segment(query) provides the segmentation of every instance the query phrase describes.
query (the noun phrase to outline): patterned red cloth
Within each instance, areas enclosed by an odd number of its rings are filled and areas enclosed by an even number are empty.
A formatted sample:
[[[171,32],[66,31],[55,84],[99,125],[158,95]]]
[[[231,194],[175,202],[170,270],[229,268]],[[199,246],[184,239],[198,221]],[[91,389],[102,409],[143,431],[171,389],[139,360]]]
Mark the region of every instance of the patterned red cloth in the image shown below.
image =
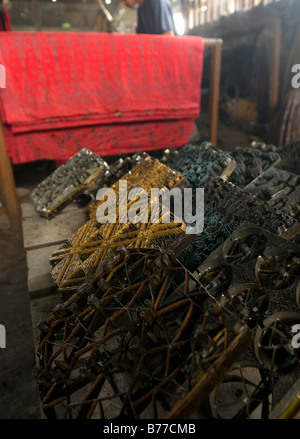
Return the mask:
[[[82,148],[86,147],[93,152],[102,156],[131,153],[138,151],[147,151],[166,148],[179,147],[186,143],[186,135],[193,130],[193,121],[184,119],[176,121],[167,121],[103,125],[98,125],[91,127],[69,128],[63,130],[43,131],[37,131],[28,133],[12,134],[10,129],[4,126],[4,133],[6,141],[6,146],[8,153],[14,164],[24,163],[37,160],[50,159],[63,162],[67,160]]]
[[[81,148],[86,147],[101,155],[108,155],[183,145],[193,129],[191,122],[199,116],[204,48],[202,38],[189,36],[177,37],[125,34],[18,32],[2,32],[0,36],[0,63],[6,67],[6,89],[0,89],[0,114],[5,127],[7,149],[14,163],[21,163],[43,158],[69,158]]]

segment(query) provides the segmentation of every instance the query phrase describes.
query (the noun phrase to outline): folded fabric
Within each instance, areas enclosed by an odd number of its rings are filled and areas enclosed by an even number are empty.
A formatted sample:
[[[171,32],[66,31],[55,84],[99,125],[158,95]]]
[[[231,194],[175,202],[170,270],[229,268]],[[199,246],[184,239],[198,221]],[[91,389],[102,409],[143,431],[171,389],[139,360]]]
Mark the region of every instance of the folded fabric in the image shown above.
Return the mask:
[[[0,90],[0,114],[3,124],[8,153],[15,164],[42,159],[66,160],[84,147],[102,155],[124,154],[140,150],[147,150],[178,146],[187,142],[193,129],[192,123],[200,114],[201,87],[204,45],[201,37],[186,36],[180,37],[152,35],[84,33],[17,32],[2,32],[0,36],[0,62],[6,69],[6,88]]]
[[[3,130],[8,154],[14,164],[19,164],[39,160],[54,160],[62,163],[67,160],[83,148],[87,148],[93,152],[101,156],[116,155],[124,155],[140,151],[148,151],[181,146],[188,141],[188,135],[193,131],[193,121],[181,119],[183,120],[170,120],[156,122],[154,121],[123,124],[99,125],[87,127],[69,128],[62,130],[36,131],[27,133],[13,134],[8,126],[4,125]]]
[[[7,87],[1,91],[1,115],[3,122],[11,126],[12,132],[26,132],[36,130],[64,128],[76,126],[164,119],[195,118],[199,115],[203,56],[203,41],[201,37],[173,37],[126,34],[67,33],[31,32],[0,33],[0,63],[5,66],[7,74]]]

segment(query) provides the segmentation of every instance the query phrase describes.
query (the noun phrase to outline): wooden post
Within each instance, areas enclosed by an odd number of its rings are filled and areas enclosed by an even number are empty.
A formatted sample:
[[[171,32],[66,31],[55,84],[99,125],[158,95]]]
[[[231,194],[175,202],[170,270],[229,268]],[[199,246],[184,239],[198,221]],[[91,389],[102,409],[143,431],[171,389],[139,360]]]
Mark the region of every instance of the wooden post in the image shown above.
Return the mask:
[[[13,228],[19,227],[21,223],[21,213],[20,204],[16,193],[14,177],[12,168],[11,163],[6,150],[3,132],[2,122],[0,120],[0,181],[1,189],[3,196],[3,201],[5,205],[12,227]]]
[[[203,38],[205,47],[211,47],[212,53],[211,57],[210,78],[210,85],[209,89],[210,97],[209,107],[210,117],[210,141],[213,145],[217,146],[217,137],[219,109],[220,84],[221,72],[221,66],[222,46],[223,42],[222,39],[207,39]]]

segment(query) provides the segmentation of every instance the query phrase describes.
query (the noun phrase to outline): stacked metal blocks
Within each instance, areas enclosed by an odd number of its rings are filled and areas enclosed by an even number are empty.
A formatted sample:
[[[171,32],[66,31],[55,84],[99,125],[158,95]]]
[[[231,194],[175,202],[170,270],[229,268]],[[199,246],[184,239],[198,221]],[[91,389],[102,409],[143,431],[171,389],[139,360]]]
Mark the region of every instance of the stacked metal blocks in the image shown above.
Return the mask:
[[[247,221],[281,236],[297,222],[293,217],[272,208],[265,200],[260,200],[253,195],[237,187],[231,182],[216,178],[204,186],[205,198],[205,227],[202,233],[196,236],[195,240],[186,248],[180,258],[185,265],[192,271],[201,263],[244,222]]]
[[[206,142],[200,145],[187,144],[178,150],[166,150],[162,156],[161,161],[182,174],[191,184],[195,188],[201,188],[215,178],[219,178],[226,180],[232,175],[237,164],[235,160],[227,153],[215,147],[210,142]]]
[[[109,186],[118,194],[120,179],[126,180],[129,189],[142,186],[148,194],[151,188],[205,187],[205,226],[203,232],[187,240],[185,222],[134,224],[130,223],[98,224],[96,212],[101,202],[97,201],[89,205],[89,221],[70,237],[63,247],[51,255],[52,275],[58,286],[62,299],[40,324],[40,340],[36,373],[43,409],[47,417],[68,418],[186,418],[194,416],[213,418],[279,417],[283,407],[277,403],[283,398],[287,406],[293,403],[287,385],[299,383],[299,352],[292,345],[292,326],[300,323],[300,248],[296,243],[300,231],[297,216],[298,176],[291,176],[291,171],[279,169],[282,163],[278,150],[263,145],[238,150],[236,154],[228,154],[209,144],[187,145],[178,150],[165,151],[160,161],[142,153],[115,163],[105,173],[98,187]],[[249,168],[246,175],[242,156],[246,157]],[[284,198],[286,189],[290,196]]]
[[[277,210],[289,215],[289,216],[294,217],[299,223],[300,219],[300,175],[289,172],[281,169],[269,168],[258,176],[243,189],[248,192],[263,200],[266,200],[269,205]]]
[[[230,156],[235,160],[238,165],[230,177],[230,181],[240,188],[244,187],[264,171],[272,167],[280,167],[282,163],[282,160],[280,156],[277,152],[270,151],[266,152],[261,149],[256,148],[252,148],[236,147],[234,151],[230,152]]]

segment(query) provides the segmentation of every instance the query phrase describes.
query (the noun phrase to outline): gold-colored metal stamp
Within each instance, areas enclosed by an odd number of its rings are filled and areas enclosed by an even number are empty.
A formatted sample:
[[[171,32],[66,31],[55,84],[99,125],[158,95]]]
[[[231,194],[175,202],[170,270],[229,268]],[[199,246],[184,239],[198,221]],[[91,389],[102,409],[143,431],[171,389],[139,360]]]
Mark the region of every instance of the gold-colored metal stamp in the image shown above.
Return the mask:
[[[97,210],[103,201],[97,201],[89,208],[90,220],[71,236],[66,244],[51,255],[50,260],[53,267],[52,275],[60,291],[70,294],[84,282],[93,279],[100,269],[103,263],[115,256],[115,250],[122,245],[129,248],[142,247],[140,248],[153,247],[166,248],[176,240],[184,237],[186,226],[183,220],[178,221],[168,209],[162,207],[161,201],[154,212],[150,207],[148,200],[139,205],[139,211],[136,215],[144,218],[144,222],[134,221],[120,222],[118,207],[123,200],[119,198],[120,193],[119,186],[120,180],[110,187],[116,195],[116,220],[112,223],[99,223],[97,216]],[[182,188],[190,186],[187,180],[179,174],[157,160],[148,156],[134,167],[129,173],[121,178],[127,183],[127,194],[133,188],[138,187],[143,189],[149,197],[152,188],[167,189],[175,187]],[[134,204],[135,200],[126,201],[127,213]]]

